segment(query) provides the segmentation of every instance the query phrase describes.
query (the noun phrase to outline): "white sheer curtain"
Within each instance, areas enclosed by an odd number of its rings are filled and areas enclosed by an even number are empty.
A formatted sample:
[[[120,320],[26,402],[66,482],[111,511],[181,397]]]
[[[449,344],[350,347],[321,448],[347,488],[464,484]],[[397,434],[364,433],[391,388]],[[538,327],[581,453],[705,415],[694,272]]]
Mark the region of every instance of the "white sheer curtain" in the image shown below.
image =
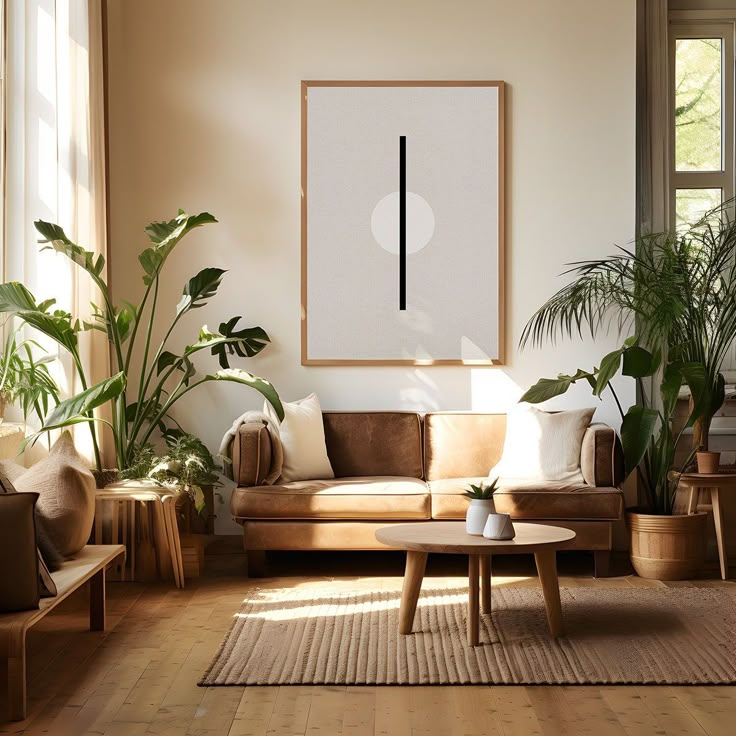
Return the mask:
[[[7,10],[5,243],[4,280],[22,281],[39,300],[55,297],[60,307],[83,319],[90,315],[89,301],[100,302],[87,276],[71,264],[64,256],[51,252],[40,253],[33,221],[39,219],[59,223],[71,238],[88,249],[106,254],[104,119],[101,0],[6,0]],[[93,383],[109,375],[109,349],[104,335],[95,331],[80,334],[80,345],[88,381]],[[58,379],[66,391],[79,389],[78,378],[65,355],[60,355]],[[92,450],[87,428],[80,427],[75,435],[78,447],[87,454]]]

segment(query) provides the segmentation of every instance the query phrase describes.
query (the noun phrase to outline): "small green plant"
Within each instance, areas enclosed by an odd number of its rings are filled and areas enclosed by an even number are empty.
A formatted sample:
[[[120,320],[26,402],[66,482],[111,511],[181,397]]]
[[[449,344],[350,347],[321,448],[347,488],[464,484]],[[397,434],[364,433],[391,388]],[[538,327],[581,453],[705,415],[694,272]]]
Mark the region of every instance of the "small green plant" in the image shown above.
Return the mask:
[[[478,484],[480,485],[469,484],[469,488],[465,491],[465,495],[472,500],[490,500],[497,489],[498,483],[498,478],[494,478],[489,484]]]
[[[130,479],[149,479],[179,493],[186,493],[191,497],[198,512],[205,508],[203,486],[215,486],[220,484],[217,466],[213,457],[204,444],[195,436],[178,429],[168,429],[163,435],[167,448],[166,454],[159,455],[150,443],[139,448],[132,465],[121,473],[122,477]]]
[[[48,369],[48,364],[54,360],[54,356],[44,355],[38,358],[34,357],[34,348],[43,351],[42,347],[35,341],[28,339],[16,340],[17,332],[11,320],[6,323],[5,327],[7,334],[0,359],[0,404],[16,404],[22,410],[24,422],[27,422],[30,414],[35,412],[42,424],[51,407],[55,407],[59,402],[59,389]]]

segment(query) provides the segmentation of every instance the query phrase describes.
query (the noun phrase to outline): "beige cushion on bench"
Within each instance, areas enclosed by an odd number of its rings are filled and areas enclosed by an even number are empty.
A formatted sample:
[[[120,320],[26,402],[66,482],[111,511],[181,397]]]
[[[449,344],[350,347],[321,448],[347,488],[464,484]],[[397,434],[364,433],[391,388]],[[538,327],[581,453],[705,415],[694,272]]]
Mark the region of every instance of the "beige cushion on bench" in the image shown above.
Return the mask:
[[[38,511],[47,523],[45,528],[51,540],[61,555],[67,557],[81,550],[89,539],[95,514],[95,480],[84,459],[77,453],[70,433],[64,432],[51,449],[50,454],[14,480],[17,492],[35,492],[39,494]]]
[[[233,491],[231,506],[234,516],[243,519],[261,518],[266,519],[337,519],[348,518],[381,520],[404,519],[430,519],[429,491],[425,482],[415,478],[383,476],[364,477],[329,480],[298,481],[281,485],[244,488],[240,487]]]

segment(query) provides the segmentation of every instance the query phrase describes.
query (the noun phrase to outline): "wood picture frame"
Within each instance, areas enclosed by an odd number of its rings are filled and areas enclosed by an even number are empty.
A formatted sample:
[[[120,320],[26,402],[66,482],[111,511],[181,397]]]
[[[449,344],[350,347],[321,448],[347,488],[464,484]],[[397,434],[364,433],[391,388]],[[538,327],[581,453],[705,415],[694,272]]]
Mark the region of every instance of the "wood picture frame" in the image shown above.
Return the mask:
[[[301,82],[301,364],[307,366],[408,366],[457,365],[474,366],[503,365],[505,361],[505,87],[504,81],[393,81],[310,80]],[[477,123],[480,128],[485,124],[496,133],[495,140],[488,140],[492,147],[481,149],[495,164],[495,176],[491,187],[496,193],[495,202],[486,203],[495,213],[494,229],[489,241],[490,254],[484,252],[485,242],[472,245],[483,257],[479,259],[487,264],[491,257],[491,271],[495,270],[496,279],[491,285],[494,292],[492,306],[497,313],[490,316],[489,331],[495,337],[494,350],[477,349],[481,354],[440,356],[417,354],[398,357],[378,354],[349,356],[338,353],[329,356],[324,348],[310,351],[310,244],[309,240],[310,212],[309,172],[310,166],[310,92],[329,90],[334,92],[381,88],[398,92],[404,88],[418,90],[424,88],[484,90],[495,91],[496,101],[490,120],[479,119]],[[399,168],[400,192],[389,193],[385,198],[396,196],[399,202],[399,310],[406,309],[407,217],[406,196],[418,197],[405,186],[406,136],[399,135]],[[378,218],[378,203],[373,212],[371,223]],[[341,325],[340,334],[350,334],[345,325]],[[434,214],[430,209],[429,216],[434,229]],[[335,310],[341,310],[346,303],[344,299]],[[447,117],[458,114],[454,107]],[[322,120],[334,119],[323,114]],[[320,247],[318,243],[311,243],[312,248]],[[339,259],[332,258],[331,263],[339,263]],[[462,288],[462,284],[449,287]],[[340,272],[336,276],[340,284]]]

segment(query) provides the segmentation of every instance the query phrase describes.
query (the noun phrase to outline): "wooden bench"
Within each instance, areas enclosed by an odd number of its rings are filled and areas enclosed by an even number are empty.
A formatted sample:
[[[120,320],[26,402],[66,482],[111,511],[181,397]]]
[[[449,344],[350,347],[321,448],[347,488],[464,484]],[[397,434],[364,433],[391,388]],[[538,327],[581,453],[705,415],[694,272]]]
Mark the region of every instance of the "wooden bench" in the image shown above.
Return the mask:
[[[90,631],[101,631],[105,629],[105,569],[121,555],[125,555],[125,547],[121,545],[87,545],[73,559],[63,563],[61,569],[52,574],[58,593],[54,598],[41,598],[39,609],[0,614],[0,656],[7,659],[9,716],[11,720],[23,720],[26,716],[26,632],[85,582],[90,581]]]

